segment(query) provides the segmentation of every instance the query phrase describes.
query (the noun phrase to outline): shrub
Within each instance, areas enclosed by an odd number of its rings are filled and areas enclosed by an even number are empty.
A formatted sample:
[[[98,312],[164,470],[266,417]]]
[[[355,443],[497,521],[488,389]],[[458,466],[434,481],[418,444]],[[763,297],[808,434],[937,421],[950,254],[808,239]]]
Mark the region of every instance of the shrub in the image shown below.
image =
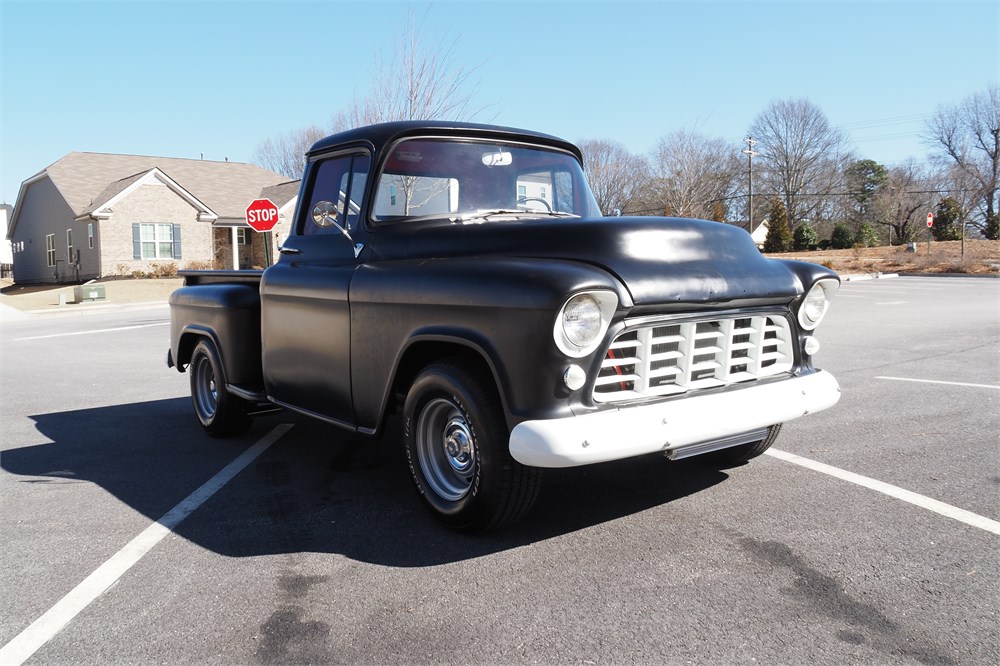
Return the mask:
[[[178,268],[174,262],[167,262],[169,263],[154,264],[149,271],[149,277],[154,278],[165,278],[176,277]]]
[[[804,222],[795,229],[793,236],[793,243],[794,249],[798,251],[807,250],[812,250],[816,248],[819,242],[818,235],[813,227],[808,223]]]
[[[856,239],[856,244],[865,247],[875,247],[881,244],[874,226],[866,222],[861,224]]]
[[[837,223],[834,227],[831,238],[831,247],[834,249],[851,249],[854,245],[854,238],[849,227],[845,224],[841,223]]]
[[[192,261],[185,264],[184,270],[212,270],[214,267],[214,263],[209,261]]]

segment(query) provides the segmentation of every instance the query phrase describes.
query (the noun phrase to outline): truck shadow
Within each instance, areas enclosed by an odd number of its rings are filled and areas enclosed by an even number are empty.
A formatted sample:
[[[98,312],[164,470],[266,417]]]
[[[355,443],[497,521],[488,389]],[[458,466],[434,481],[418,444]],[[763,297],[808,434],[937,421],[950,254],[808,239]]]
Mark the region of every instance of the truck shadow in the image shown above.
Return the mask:
[[[154,522],[281,422],[295,424],[290,431],[177,527],[176,534],[206,549],[232,558],[301,552],[338,553],[355,560],[395,567],[423,567],[470,559],[553,538],[657,507],[710,487],[728,478],[725,473],[689,462],[670,463],[658,455],[568,470],[547,470],[538,502],[523,522],[499,532],[474,536],[458,534],[439,525],[425,509],[413,488],[399,443],[399,425],[392,422],[381,440],[365,440],[290,413],[257,419],[248,435],[230,441],[207,437],[195,423],[187,397],[33,416],[37,429],[52,442],[6,450],[0,464],[22,484],[94,483]]]

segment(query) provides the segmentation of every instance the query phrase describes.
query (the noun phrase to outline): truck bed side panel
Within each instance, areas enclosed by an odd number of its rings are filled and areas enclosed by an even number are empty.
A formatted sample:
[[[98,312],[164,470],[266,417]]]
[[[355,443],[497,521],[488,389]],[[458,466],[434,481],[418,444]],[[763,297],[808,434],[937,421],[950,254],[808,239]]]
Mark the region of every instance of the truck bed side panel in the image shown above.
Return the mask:
[[[218,349],[229,383],[255,390],[262,388],[259,286],[252,282],[229,284],[202,283],[177,289],[170,297],[171,313],[171,352],[178,365],[182,366],[187,363],[200,336],[207,336],[213,339]]]

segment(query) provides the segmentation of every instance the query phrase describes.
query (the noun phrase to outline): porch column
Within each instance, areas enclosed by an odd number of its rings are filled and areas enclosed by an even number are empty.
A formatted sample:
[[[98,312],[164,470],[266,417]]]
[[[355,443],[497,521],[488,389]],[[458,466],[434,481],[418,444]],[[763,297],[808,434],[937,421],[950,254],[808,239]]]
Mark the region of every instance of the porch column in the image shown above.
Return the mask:
[[[238,253],[239,249],[238,242],[238,229],[235,225],[231,229],[232,256],[233,258],[233,270],[239,270],[239,258]]]

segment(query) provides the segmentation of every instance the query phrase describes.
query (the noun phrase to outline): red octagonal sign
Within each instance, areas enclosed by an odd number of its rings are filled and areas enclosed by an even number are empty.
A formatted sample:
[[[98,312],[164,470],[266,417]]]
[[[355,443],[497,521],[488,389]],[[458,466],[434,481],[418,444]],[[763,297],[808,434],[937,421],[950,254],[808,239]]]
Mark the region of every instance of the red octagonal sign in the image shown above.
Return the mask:
[[[246,218],[247,224],[257,232],[267,232],[272,230],[279,220],[279,213],[278,208],[269,198],[255,199],[246,209]]]

